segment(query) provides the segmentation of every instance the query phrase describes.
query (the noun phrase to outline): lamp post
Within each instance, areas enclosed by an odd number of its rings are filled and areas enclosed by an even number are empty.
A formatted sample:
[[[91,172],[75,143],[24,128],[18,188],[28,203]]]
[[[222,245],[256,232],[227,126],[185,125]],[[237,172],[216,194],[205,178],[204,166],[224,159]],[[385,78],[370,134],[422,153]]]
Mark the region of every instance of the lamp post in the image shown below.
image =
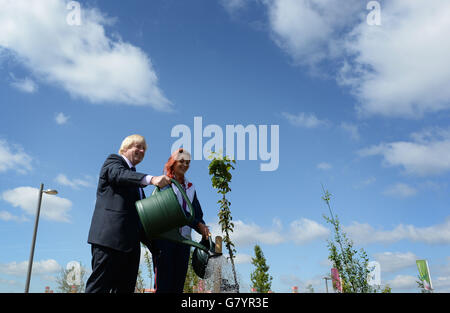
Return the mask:
[[[332,279],[328,277],[323,277],[324,281],[325,279],[326,289],[326,293],[328,293],[328,286],[327,281]]]
[[[33,236],[31,249],[29,261],[28,265],[27,280],[26,279],[25,293],[29,293],[29,287],[31,276],[32,267],[36,237],[38,225],[41,206],[42,198],[42,194],[45,193],[51,195],[56,195],[58,192],[55,190],[48,189],[43,191],[44,185],[45,184],[41,183],[39,193],[39,197],[36,216]]]

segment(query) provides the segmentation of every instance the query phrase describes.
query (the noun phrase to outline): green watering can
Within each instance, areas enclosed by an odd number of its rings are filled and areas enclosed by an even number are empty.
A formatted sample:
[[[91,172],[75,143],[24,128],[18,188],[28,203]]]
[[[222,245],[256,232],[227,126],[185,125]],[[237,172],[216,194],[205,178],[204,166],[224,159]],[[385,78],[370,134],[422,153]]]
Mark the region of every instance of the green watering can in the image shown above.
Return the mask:
[[[208,258],[201,258],[203,262],[207,262],[209,257],[216,257],[222,254],[215,252],[215,246],[212,242],[211,236],[209,236],[209,245],[205,246],[202,241],[198,243],[183,237],[179,232],[179,228],[190,224],[194,219],[194,209],[183,188],[175,179],[170,180],[176,185],[188,205],[190,212],[189,218],[186,213],[179,203],[177,197],[172,188],[167,188],[162,190],[157,186],[150,197],[137,201],[135,205],[141,222],[148,239],[164,239],[192,246],[202,250],[207,253]]]
[[[207,267],[210,256],[209,256],[208,252],[205,251],[196,247],[193,252],[192,257],[192,265],[193,269],[197,276],[203,279],[208,279],[211,275],[211,271],[207,271]],[[214,251],[215,246],[212,241],[211,236],[207,239],[201,239],[200,244]],[[217,252],[217,256],[221,255],[221,252],[219,255]]]

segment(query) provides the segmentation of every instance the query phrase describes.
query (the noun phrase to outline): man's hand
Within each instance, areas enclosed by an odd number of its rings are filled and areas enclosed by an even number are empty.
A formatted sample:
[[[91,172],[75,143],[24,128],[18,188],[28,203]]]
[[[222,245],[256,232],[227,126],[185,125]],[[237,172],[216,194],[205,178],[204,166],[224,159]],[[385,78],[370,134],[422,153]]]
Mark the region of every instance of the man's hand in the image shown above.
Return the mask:
[[[198,225],[198,227],[202,236],[203,239],[207,239],[209,237],[210,233],[209,228],[205,225],[204,224],[199,222]]]
[[[152,184],[160,188],[162,188],[171,183],[171,179],[166,175],[162,175],[160,176],[156,176],[152,177],[151,181],[151,185]]]

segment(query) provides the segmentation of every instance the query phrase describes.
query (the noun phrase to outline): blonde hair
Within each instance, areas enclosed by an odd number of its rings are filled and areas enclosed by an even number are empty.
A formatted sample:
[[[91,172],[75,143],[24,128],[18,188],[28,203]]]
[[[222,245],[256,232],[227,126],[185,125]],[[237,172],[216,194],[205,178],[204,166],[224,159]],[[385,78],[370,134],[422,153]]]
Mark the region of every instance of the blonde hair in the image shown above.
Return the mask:
[[[127,137],[123,140],[119,150],[119,154],[121,154],[127,150],[134,144],[140,144],[144,145],[145,152],[147,149],[147,145],[144,137],[140,135],[136,134],[134,134]]]

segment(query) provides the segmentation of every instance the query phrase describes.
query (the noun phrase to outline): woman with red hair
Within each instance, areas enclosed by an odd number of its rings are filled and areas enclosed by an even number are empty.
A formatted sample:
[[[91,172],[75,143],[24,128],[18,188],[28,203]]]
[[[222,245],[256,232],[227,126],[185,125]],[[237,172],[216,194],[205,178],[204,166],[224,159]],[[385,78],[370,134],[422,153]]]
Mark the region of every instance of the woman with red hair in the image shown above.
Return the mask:
[[[155,285],[156,293],[182,293],[184,288],[184,284],[188,267],[190,252],[190,246],[174,242],[167,240],[160,239],[154,240],[152,253],[154,266],[155,278]],[[209,237],[209,230],[203,219],[203,213],[193,184],[186,179],[185,174],[189,168],[191,157],[189,152],[182,148],[180,148],[173,153],[169,158],[164,168],[164,174],[178,181],[183,188],[190,202],[192,203],[194,211],[194,220],[191,225],[182,227],[179,230],[182,236],[191,239],[191,229],[196,230],[204,239]],[[180,204],[189,216],[189,209],[181,193],[174,183],[165,188],[173,188]]]

